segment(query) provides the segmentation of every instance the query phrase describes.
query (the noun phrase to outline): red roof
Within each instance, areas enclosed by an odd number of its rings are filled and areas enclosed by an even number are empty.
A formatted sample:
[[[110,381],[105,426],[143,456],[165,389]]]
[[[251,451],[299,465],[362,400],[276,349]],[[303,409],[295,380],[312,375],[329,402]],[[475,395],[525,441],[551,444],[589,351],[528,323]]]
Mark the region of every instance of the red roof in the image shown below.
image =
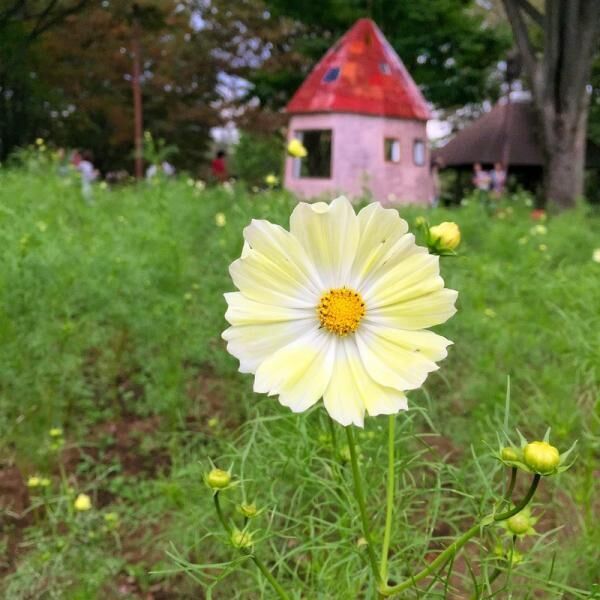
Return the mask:
[[[286,109],[288,113],[346,112],[411,119],[426,120],[431,117],[426,101],[400,59],[374,22],[369,19],[360,19],[327,53],[314,68],[287,105]]]

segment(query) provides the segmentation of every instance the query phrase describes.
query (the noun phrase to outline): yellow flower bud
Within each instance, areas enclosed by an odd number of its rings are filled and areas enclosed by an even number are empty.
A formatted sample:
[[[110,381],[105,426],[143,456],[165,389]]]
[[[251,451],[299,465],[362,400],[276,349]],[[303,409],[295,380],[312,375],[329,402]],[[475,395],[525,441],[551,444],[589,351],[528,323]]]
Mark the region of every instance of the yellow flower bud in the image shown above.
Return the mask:
[[[289,142],[287,147],[288,153],[292,156],[296,158],[302,158],[307,156],[307,150],[299,139],[294,138]]]
[[[28,478],[27,485],[28,487],[33,488],[37,487],[41,485],[41,481],[40,477],[36,476],[32,476]]]
[[[547,474],[552,472],[559,465],[560,455],[557,448],[544,441],[535,441],[526,445],[524,449],[524,460],[528,467],[541,474]]]
[[[235,528],[231,534],[231,542],[234,547],[240,549],[248,549],[253,545],[252,534],[248,531]]]
[[[205,481],[208,486],[214,490],[221,490],[227,488],[231,482],[231,476],[229,472],[217,468],[213,468],[209,473],[205,475]]]
[[[429,229],[431,242],[436,244],[444,250],[454,250],[460,244],[461,236],[460,230],[457,224],[453,222],[443,222],[440,224],[432,227]]]
[[[521,460],[521,456],[517,450],[511,447],[504,447],[501,452],[501,456],[502,460],[509,461],[517,461]]]
[[[415,220],[415,225],[418,227],[425,225],[427,222],[426,218],[423,216],[417,216]]]
[[[241,503],[238,507],[238,511],[244,516],[248,518],[253,518],[258,514],[258,510],[255,503]]]
[[[531,526],[530,522],[527,516],[521,512],[508,519],[506,523],[508,530],[512,533],[516,535],[523,535],[528,532]]]
[[[62,428],[55,427],[50,429],[49,432],[50,437],[51,437],[55,438],[60,437],[63,435],[63,431]]]
[[[80,511],[86,511],[91,509],[92,505],[91,500],[89,496],[85,494],[79,494],[74,502],[74,506],[75,510]]]
[[[226,217],[224,213],[220,212],[217,212],[215,216],[215,224],[219,227],[224,227],[226,224]]]

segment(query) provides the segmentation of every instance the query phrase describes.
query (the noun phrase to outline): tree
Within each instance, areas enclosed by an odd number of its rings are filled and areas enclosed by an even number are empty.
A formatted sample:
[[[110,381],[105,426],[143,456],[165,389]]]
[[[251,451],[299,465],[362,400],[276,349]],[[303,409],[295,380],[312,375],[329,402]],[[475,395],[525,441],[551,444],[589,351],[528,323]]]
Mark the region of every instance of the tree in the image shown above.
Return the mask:
[[[495,76],[497,65],[510,45],[510,32],[506,26],[488,27],[485,20],[486,12],[471,0],[430,0],[426,3],[391,0],[351,0],[343,2],[336,0],[296,3],[285,0],[264,0],[272,22],[285,21],[277,30],[280,36],[271,43],[270,55],[262,67],[248,76],[255,87],[253,91],[260,99],[263,106],[277,109],[284,105],[315,63],[340,36],[359,18],[369,16],[375,20],[408,69],[428,100],[440,108],[452,108],[497,97],[500,80]]]
[[[14,147],[24,143],[32,137],[44,118],[44,98],[53,94],[37,76],[41,57],[37,45],[39,38],[61,24],[66,18],[83,10],[93,0],[0,0],[0,160],[3,160]]]
[[[539,125],[540,137],[544,153],[545,193],[547,200],[563,208],[572,206],[583,191],[586,138],[590,96],[588,90],[594,57],[597,51],[600,34],[600,3],[596,0],[546,0],[543,14],[527,0],[503,0],[504,5],[531,89]],[[527,22],[542,31],[542,42],[541,47]]]

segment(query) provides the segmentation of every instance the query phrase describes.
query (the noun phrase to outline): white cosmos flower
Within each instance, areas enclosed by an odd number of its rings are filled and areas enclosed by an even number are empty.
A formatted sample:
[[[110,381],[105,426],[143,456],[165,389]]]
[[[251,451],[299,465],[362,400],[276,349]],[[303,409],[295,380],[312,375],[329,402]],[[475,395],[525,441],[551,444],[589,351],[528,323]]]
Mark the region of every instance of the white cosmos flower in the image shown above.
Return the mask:
[[[290,217],[290,232],[265,220],[254,220],[244,231],[245,243],[241,258],[231,263],[230,274],[239,291],[225,294],[228,305],[226,317],[231,326],[223,334],[229,352],[240,360],[240,372],[255,374],[254,391],[279,397],[280,403],[295,412],[304,411],[323,398],[325,408],[333,419],[344,425],[363,425],[365,410],[369,415],[392,414],[407,408],[405,391],[420,388],[429,373],[439,368],[435,362],[445,358],[450,341],[425,329],[444,322],[455,313],[456,291],[446,289],[439,273],[439,258],[416,244],[414,237],[396,211],[373,203],[364,208],[356,215],[350,202],[343,196],[330,203],[298,204]]]

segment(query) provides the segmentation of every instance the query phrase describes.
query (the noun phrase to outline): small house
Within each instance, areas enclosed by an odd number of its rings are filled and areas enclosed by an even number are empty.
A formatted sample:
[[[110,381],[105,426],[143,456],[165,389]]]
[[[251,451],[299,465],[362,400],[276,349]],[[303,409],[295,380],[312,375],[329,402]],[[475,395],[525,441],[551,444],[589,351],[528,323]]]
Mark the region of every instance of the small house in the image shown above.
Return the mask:
[[[433,193],[429,152],[426,134],[426,124],[430,114],[426,101],[400,59],[372,20],[360,19],[327,53],[314,68],[286,106],[289,116],[288,141],[294,138],[300,139],[308,152],[305,158],[287,157],[285,169],[285,187],[305,198],[344,193],[352,197],[369,195],[384,203],[428,203]]]

